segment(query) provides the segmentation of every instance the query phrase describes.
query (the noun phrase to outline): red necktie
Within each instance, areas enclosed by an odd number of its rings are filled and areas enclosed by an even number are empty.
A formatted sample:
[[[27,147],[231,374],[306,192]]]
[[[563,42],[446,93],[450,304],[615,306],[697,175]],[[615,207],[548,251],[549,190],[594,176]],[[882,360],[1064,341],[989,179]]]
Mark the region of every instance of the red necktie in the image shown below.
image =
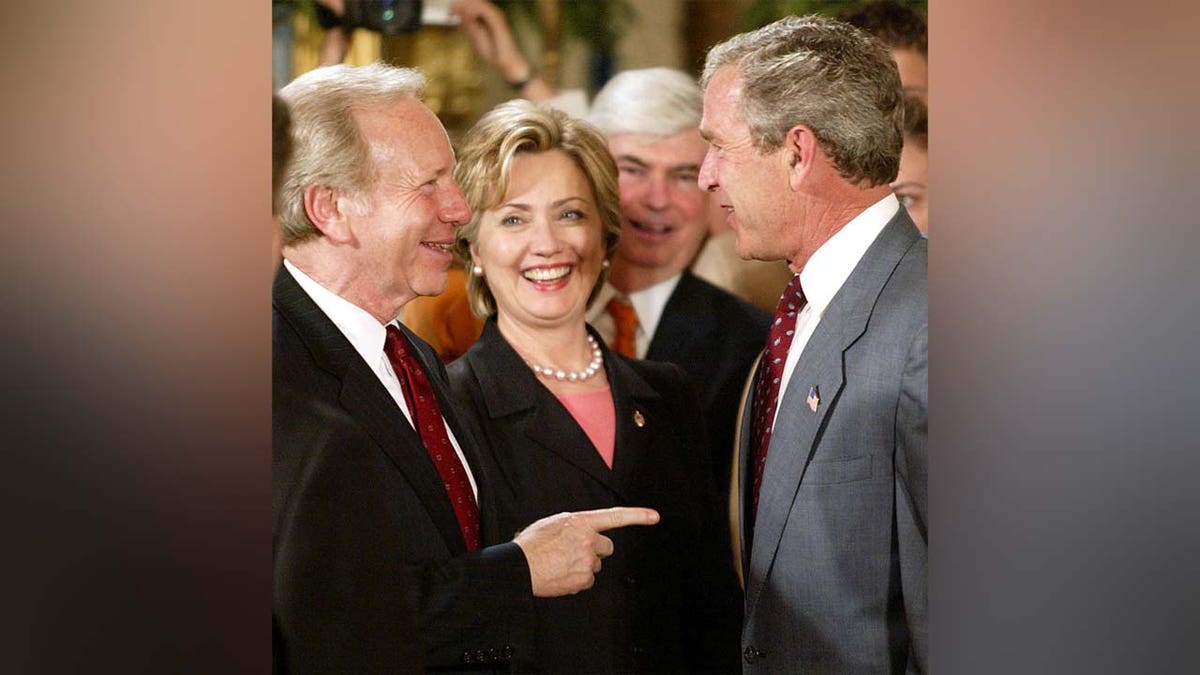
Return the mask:
[[[782,294],[768,335],[768,339],[755,385],[752,407],[750,446],[754,456],[753,499],[749,522],[752,523],[756,512],[761,484],[780,392],[781,380],[789,349],[794,337],[797,317],[805,301],[800,284],[800,277],[796,273]]]
[[[614,297],[606,306],[606,310],[613,317],[615,326],[615,334],[610,349],[631,358],[636,358],[636,331],[638,324],[637,312],[632,305],[622,299]]]
[[[395,325],[388,325],[385,341],[385,351],[399,380],[403,394],[414,419],[414,424],[450,498],[468,551],[477,551],[480,546],[479,510],[465,470],[449,438],[436,397],[425,373],[411,350],[408,340]]]

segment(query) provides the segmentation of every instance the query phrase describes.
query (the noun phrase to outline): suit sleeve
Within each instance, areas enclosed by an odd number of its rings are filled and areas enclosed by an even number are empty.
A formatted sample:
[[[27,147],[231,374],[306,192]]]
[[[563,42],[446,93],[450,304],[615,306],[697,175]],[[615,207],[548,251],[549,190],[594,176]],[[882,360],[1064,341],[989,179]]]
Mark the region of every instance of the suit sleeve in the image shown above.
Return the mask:
[[[528,657],[532,595],[527,564],[518,546],[508,543],[450,559],[435,532],[416,517],[422,506],[367,436],[352,425],[342,432],[327,435],[326,441],[302,450],[303,458],[292,471],[276,528],[275,563],[275,614],[284,650],[285,672],[407,672],[420,668],[461,667],[467,664],[521,661]],[[278,462],[301,449],[282,447],[277,434],[276,471],[286,470]]]
[[[902,380],[897,419],[896,477],[896,511],[902,589],[912,648],[909,657],[908,672],[928,672],[927,567],[928,536],[927,529],[927,487],[928,465],[927,442],[928,344],[927,325],[923,325],[914,339],[909,351]]]

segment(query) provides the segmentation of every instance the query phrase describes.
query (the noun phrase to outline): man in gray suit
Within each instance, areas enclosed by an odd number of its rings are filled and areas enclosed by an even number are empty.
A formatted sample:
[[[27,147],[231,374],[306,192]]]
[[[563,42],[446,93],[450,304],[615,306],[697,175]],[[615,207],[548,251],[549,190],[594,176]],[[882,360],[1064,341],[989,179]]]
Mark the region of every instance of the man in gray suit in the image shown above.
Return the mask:
[[[897,69],[884,46],[848,24],[815,17],[790,17],[753,32],[736,36],[709,51],[702,79],[705,93],[701,131],[711,145],[698,177],[701,186],[717,194],[744,258],[787,261],[796,275],[784,292],[744,415],[739,452],[739,518],[746,575],[746,612],[742,646],[746,672],[915,673],[927,671],[927,246],[888,185],[896,176],[901,147],[902,95]]]

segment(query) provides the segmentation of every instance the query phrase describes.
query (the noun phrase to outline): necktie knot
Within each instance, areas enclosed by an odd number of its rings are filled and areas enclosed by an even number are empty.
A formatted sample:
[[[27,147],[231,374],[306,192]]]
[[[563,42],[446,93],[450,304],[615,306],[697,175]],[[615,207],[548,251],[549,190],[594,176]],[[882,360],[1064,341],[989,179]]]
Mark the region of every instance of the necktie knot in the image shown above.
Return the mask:
[[[394,324],[390,324],[386,327],[385,346],[385,350],[390,358],[400,358],[405,359],[410,357],[405,340],[400,330]]]

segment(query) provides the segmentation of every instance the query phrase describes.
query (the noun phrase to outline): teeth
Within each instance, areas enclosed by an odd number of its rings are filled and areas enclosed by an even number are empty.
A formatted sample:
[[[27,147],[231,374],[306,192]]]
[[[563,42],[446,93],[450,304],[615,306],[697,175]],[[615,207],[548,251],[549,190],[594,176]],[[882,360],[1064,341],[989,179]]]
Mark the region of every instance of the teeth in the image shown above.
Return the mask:
[[[537,268],[526,270],[522,275],[531,281],[544,282],[557,280],[566,276],[570,271],[570,266],[560,266],[551,268]]]
[[[450,252],[453,247],[452,243],[423,242],[422,241],[422,245],[439,250],[446,252]]]

